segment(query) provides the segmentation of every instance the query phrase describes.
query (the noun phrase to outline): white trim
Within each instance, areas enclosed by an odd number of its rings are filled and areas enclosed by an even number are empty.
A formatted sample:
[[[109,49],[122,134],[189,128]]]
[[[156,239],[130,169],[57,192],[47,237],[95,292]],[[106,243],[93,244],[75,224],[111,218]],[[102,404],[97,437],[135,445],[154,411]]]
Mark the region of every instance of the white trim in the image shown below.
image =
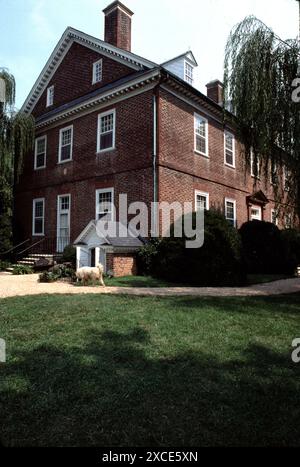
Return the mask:
[[[256,179],[259,180],[260,180],[261,174],[261,159],[258,155],[257,160],[257,175],[254,174],[254,155],[252,150],[251,149],[250,160],[250,169],[251,177]]]
[[[250,219],[251,221],[256,220],[262,221],[262,210],[261,206],[256,205],[252,205],[250,208]],[[252,210],[258,210],[259,212],[259,217],[255,216],[253,218],[252,214]]]
[[[55,88],[53,84],[52,86],[51,86],[47,88],[47,92],[46,107],[49,107],[54,105],[54,98]],[[50,99],[51,97],[51,101]]]
[[[225,198],[225,216],[226,220],[231,221],[233,220],[234,222],[234,227],[238,226],[237,225],[237,207],[236,200],[229,198]],[[228,218],[227,215],[227,203],[232,203],[234,207],[234,219]]]
[[[205,197],[206,199],[207,209],[205,210],[209,210],[210,208],[210,197],[209,193],[196,190],[195,191],[195,211],[197,211],[197,198],[198,196]]]
[[[233,133],[227,130],[225,130],[224,133],[224,164],[229,167],[234,168],[236,168],[236,158],[235,141],[235,137]],[[227,135],[232,137],[232,152],[233,164],[228,163],[226,159],[226,150],[227,152],[226,143],[226,137]]]
[[[45,135],[43,136],[37,137],[35,140],[35,144],[34,163],[34,170],[36,171],[41,170],[46,168],[47,149],[47,135]],[[45,142],[44,162],[44,165],[39,167],[37,167],[37,156],[41,154],[37,154],[37,149],[38,143],[40,140],[44,140]]]
[[[98,209],[99,203],[98,204],[99,194],[106,193],[111,193],[112,204],[111,221],[114,221],[115,219],[114,199],[115,197],[114,192],[114,188],[112,187],[109,188],[99,189],[96,190],[95,199],[96,197],[95,209],[96,207],[96,216],[95,214],[96,223],[97,223],[99,219],[98,216],[100,213]]]
[[[114,150],[116,147],[116,109],[109,109],[111,110],[102,113],[98,115],[97,136],[97,146],[96,150],[98,154]],[[108,116],[109,115],[113,115],[113,128],[112,132],[113,136],[112,141],[112,146],[108,148],[102,149],[100,147],[100,143],[101,139],[100,137],[102,133],[100,134],[101,123],[101,119],[106,116]]]
[[[98,83],[102,82],[103,78],[103,59],[101,59],[93,63],[93,72],[92,83],[93,85]],[[100,63],[101,65],[101,79],[97,80],[96,75],[96,68]]]
[[[45,198],[36,198],[38,199],[33,199],[32,221],[32,236],[36,237],[40,237],[45,236]],[[36,205],[38,202],[42,202],[43,204],[43,218],[42,216],[43,222],[43,226],[42,233],[36,233],[35,230],[36,210]],[[38,218],[41,219],[41,217]]]
[[[194,67],[191,63],[191,61],[188,61],[185,57],[184,62],[184,81],[190,85],[193,86],[194,82]],[[192,70],[192,77],[188,76],[187,71],[187,66],[189,66]],[[191,80],[192,82],[188,81]]]
[[[195,113],[194,114],[194,152],[201,155],[206,157],[209,158],[209,126],[207,118],[206,118],[199,114]],[[202,119],[204,121],[205,125],[205,134],[206,132],[205,141],[205,153],[201,152],[202,151],[197,150],[197,142],[196,123],[198,118]]]
[[[73,140],[74,132],[73,125],[71,125],[60,129],[59,136],[59,146],[58,159],[58,163],[61,164],[69,162],[73,160]],[[63,132],[67,131],[70,130],[71,130],[71,143],[70,158],[65,160],[61,160],[62,144],[62,138]]]
[[[71,203],[72,201],[71,194],[67,193],[69,194],[65,194],[59,195],[57,197],[57,243],[56,248],[57,246],[57,250],[59,253],[59,246],[60,230],[60,223],[59,218],[60,220],[60,214],[67,212],[68,212],[68,221],[69,239],[71,236]],[[60,199],[68,196],[69,200],[69,207],[68,211],[66,210],[61,211],[60,208]]]
[[[271,223],[277,226],[278,226],[279,222],[278,215],[278,213],[276,209],[271,209]],[[275,217],[276,221],[274,224],[273,219],[273,214],[275,214]]]

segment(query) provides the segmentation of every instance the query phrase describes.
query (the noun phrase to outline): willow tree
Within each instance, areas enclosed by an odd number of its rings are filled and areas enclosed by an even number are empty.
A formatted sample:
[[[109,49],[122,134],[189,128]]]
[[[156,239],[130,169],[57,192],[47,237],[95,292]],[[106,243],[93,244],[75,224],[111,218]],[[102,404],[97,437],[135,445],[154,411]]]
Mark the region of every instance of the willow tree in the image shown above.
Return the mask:
[[[254,160],[253,166],[256,171],[257,163],[261,163],[266,176],[269,177],[271,171],[289,174],[286,182],[290,199],[295,205],[300,214],[300,103],[292,99],[294,89],[293,85],[300,72],[299,61],[300,54],[299,41],[295,39],[283,41],[269,28],[255,17],[251,16],[246,18],[232,30],[226,46],[224,83],[225,89],[225,107],[229,105],[235,117],[239,137],[245,148],[245,160],[248,166],[252,156]]]
[[[33,149],[34,133],[34,119],[20,112],[16,112],[14,107],[15,99],[15,80],[13,76],[4,69],[0,69],[0,253],[8,250],[11,244],[12,238],[13,197],[15,184],[22,171],[24,156]]]

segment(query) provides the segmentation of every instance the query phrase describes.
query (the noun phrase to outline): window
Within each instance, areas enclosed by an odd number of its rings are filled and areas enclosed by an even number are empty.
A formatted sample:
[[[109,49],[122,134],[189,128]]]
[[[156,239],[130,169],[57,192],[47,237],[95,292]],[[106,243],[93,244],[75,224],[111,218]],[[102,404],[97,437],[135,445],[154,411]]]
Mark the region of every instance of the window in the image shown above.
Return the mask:
[[[276,210],[274,209],[272,209],[271,212],[271,222],[275,225],[277,226],[278,224],[278,214]]]
[[[115,125],[116,115],[115,110],[103,113],[98,116],[98,129],[97,148],[97,152],[102,152],[108,150],[115,149]]]
[[[54,86],[52,86],[47,89],[47,107],[52,106],[54,103]]]
[[[257,220],[261,221],[262,219],[262,211],[260,207],[254,207],[252,208],[251,209],[251,213],[250,211],[251,216],[251,220]]]
[[[284,185],[284,189],[287,193],[288,192],[290,191],[291,181],[291,173],[285,166],[283,171]]]
[[[232,226],[236,227],[236,201],[234,200],[229,199],[225,199],[225,216],[228,221]]]
[[[209,210],[209,195],[208,193],[196,191],[195,194],[195,205],[196,211],[201,210],[199,209]]]
[[[258,179],[260,178],[261,164],[259,156],[256,157],[256,171],[255,168],[255,157],[253,151],[251,153],[251,158],[250,162],[251,166],[251,176]]]
[[[60,130],[59,149],[59,163],[63,163],[72,160],[73,144],[73,126],[71,126]]]
[[[195,126],[195,150],[198,154],[199,153],[208,157],[208,121],[204,118],[196,114],[195,114],[194,118]]]
[[[185,76],[184,80],[191,85],[193,85],[194,79],[194,67],[187,62],[185,60]]]
[[[285,228],[287,229],[291,229],[292,227],[292,215],[290,214],[286,214],[285,219]]]
[[[231,166],[231,167],[235,167],[235,140],[234,135],[226,131],[225,134],[225,164]]]
[[[113,221],[114,219],[114,190],[115,189],[111,188],[109,189],[105,189],[97,190],[96,193],[96,219],[97,221],[102,219],[103,217],[107,216],[107,220]]]
[[[37,170],[42,169],[46,167],[46,158],[47,142],[47,138],[48,137],[44,136],[36,139],[35,144],[35,153],[34,166],[35,170]]]
[[[275,161],[274,163],[271,163],[271,177],[270,181],[272,185],[277,185],[278,181],[277,165]]]
[[[37,199],[33,200],[33,226],[32,233],[33,231],[33,236],[43,236],[44,234],[44,220],[45,202],[44,198],[40,198],[42,199]]]
[[[103,63],[102,59],[93,64],[93,84],[94,84],[98,83],[102,81],[102,75]]]
[[[63,252],[65,247],[70,244],[70,229],[71,197],[70,193],[65,195],[59,195],[58,198],[57,221],[57,252]]]

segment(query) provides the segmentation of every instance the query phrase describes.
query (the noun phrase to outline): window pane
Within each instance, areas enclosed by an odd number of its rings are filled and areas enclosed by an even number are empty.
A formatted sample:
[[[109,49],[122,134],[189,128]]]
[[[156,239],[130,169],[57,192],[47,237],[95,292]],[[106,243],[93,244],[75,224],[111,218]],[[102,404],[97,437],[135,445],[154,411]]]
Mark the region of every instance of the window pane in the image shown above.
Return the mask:
[[[62,146],[71,144],[72,130],[70,129],[66,130],[65,129],[62,133]]]
[[[203,209],[207,210],[207,198],[206,196],[198,195],[197,196],[197,210]]]
[[[103,133],[108,132],[113,130],[114,120],[114,116],[112,113],[101,118],[101,133]]]
[[[36,161],[36,166],[37,168],[44,167],[45,163],[45,154],[39,154],[38,156],[37,154]]]
[[[60,209],[63,210],[69,210],[70,202],[70,198],[67,196],[63,197],[61,197],[60,200]]]
[[[67,145],[69,146],[63,146],[61,149],[61,161],[63,161],[67,160],[71,158],[71,145]]]
[[[100,140],[100,149],[108,149],[113,147],[113,132],[109,133],[108,133],[101,135]]]
[[[233,156],[233,152],[232,152],[228,150],[226,150],[226,163],[230,165],[233,165],[234,161]]]
[[[37,154],[45,153],[45,146],[46,140],[44,139],[40,139],[38,140],[37,141]]]
[[[43,206],[44,208],[43,202],[36,202],[35,205],[35,217],[43,217],[43,209],[44,211]]]
[[[205,138],[202,137],[198,135],[196,135],[196,150],[204,154],[206,153],[206,142]]]
[[[35,219],[35,223],[34,224],[35,228],[34,233],[37,234],[42,234],[43,232],[43,219]]]

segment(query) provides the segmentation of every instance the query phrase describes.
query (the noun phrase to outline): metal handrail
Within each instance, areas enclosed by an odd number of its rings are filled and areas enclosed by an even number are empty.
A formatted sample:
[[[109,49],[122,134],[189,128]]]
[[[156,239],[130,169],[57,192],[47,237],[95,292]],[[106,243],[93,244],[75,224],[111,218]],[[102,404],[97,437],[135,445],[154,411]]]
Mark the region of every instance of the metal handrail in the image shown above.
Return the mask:
[[[43,239],[29,246],[29,247],[22,251],[18,253],[18,256],[20,256],[24,254],[26,252],[30,250],[36,246],[44,242],[45,240],[45,238],[43,238]]]
[[[9,250],[5,252],[0,254],[0,256],[3,256],[8,254],[12,252],[16,249],[28,242],[31,240],[29,239],[26,240],[15,246]]]

